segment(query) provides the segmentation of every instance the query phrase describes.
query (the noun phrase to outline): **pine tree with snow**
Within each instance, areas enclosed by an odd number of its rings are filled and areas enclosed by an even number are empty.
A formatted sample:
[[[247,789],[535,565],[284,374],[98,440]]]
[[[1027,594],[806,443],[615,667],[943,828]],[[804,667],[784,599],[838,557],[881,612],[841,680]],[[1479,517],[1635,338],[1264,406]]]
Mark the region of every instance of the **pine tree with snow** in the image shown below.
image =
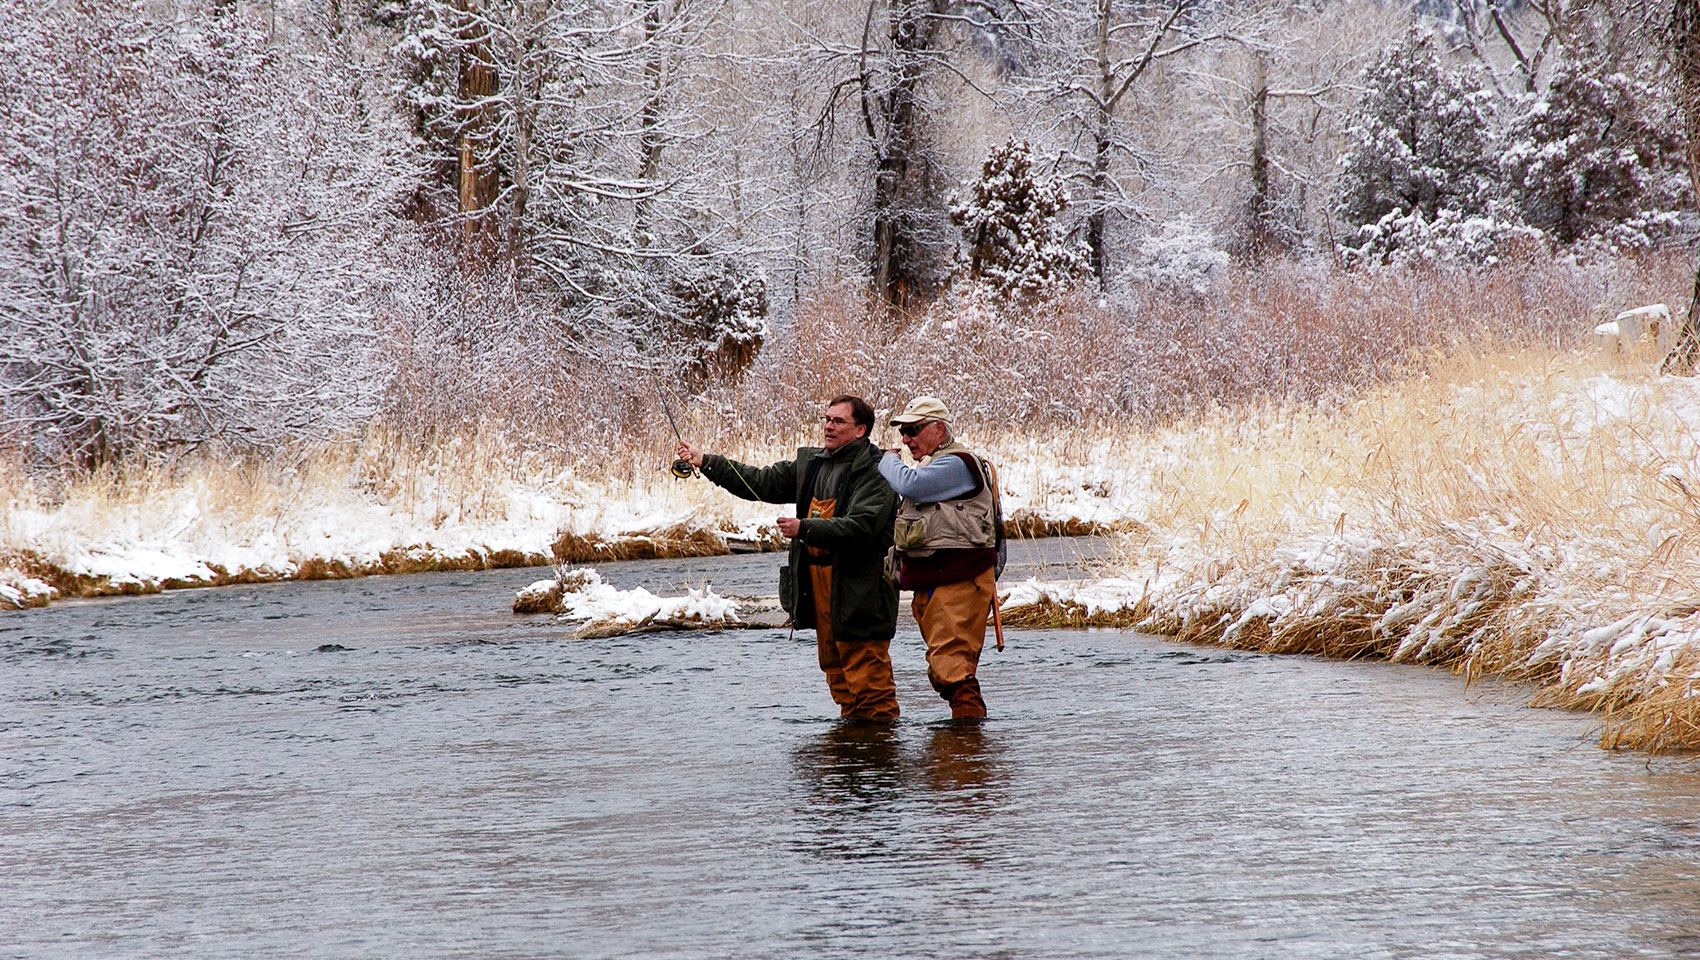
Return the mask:
[[[1555,69],[1550,86],[1510,125],[1501,164],[1524,222],[1545,232],[1557,244],[1566,246],[1597,237],[1619,247],[1644,247],[1679,228],[1679,212],[1688,200],[1681,139],[1673,131],[1649,122],[1641,110],[1658,99],[1649,87],[1628,75],[1566,60]]]
[[[1497,169],[1491,158],[1494,147],[1492,100],[1478,72],[1445,69],[1432,33],[1415,25],[1401,40],[1385,49],[1364,77],[1365,92],[1346,132],[1349,146],[1343,159],[1336,212],[1348,223],[1360,229],[1360,255],[1386,255],[1399,239],[1410,240],[1411,230],[1389,229],[1393,223],[1427,225],[1479,220],[1487,216],[1497,187]]]
[[[682,356],[682,371],[692,388],[699,390],[715,377],[736,380],[755,360],[767,336],[769,310],[768,281],[764,270],[747,268],[732,258],[719,258],[674,279],[671,292],[681,310],[673,325],[674,349]]]
[[[1012,139],[992,150],[970,195],[951,209],[951,220],[960,227],[968,247],[967,278],[990,287],[1007,297],[1027,297],[1055,290],[1087,275],[1090,270],[1082,253],[1068,244],[1057,220],[1068,204],[1068,195],[1059,183],[1035,170],[1028,142]]]

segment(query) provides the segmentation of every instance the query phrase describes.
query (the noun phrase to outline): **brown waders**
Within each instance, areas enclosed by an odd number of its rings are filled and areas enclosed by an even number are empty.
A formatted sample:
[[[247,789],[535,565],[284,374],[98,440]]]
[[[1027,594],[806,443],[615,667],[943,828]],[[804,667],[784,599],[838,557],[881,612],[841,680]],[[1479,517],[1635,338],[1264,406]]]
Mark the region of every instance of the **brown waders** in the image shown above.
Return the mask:
[[[996,587],[994,570],[987,569],[971,580],[914,590],[912,610],[927,646],[928,676],[933,687],[951,706],[953,719],[980,719],[987,715],[976,674]]]
[[[834,701],[839,705],[843,718],[857,720],[894,721],[900,716],[889,650],[890,640],[848,642],[840,643],[833,638],[830,604],[832,581],[831,557],[827,551],[809,547],[809,570],[813,595],[819,664],[825,675]],[[811,498],[810,518],[834,516],[835,500]]]

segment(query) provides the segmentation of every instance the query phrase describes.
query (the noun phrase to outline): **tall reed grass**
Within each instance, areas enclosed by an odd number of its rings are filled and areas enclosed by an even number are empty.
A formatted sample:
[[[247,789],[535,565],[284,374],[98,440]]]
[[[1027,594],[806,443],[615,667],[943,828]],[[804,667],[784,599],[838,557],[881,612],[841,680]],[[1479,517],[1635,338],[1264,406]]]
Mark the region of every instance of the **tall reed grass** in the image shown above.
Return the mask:
[[[1139,455],[1156,466],[1147,533],[1132,539],[1124,559],[1128,578],[1119,597],[1092,599],[1064,588],[1029,590],[1012,619],[1124,623],[1190,640],[1264,651],[1381,658],[1449,666],[1472,678],[1489,674],[1539,684],[1541,703],[1600,711],[1607,745],[1657,749],[1700,748],[1700,391],[1700,381],[1660,377],[1653,367],[1579,352],[1527,347],[1484,351],[1456,349],[1413,365],[1408,376],[1329,408],[1287,403],[1212,413],[1151,433]]]

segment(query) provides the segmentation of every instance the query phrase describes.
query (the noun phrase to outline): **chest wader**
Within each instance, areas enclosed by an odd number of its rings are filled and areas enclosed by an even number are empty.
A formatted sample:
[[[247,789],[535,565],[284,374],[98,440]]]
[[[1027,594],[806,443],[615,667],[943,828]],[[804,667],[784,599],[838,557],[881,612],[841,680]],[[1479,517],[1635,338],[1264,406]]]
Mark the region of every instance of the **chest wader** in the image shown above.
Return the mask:
[[[929,681],[940,696],[950,704],[953,720],[973,722],[986,717],[986,707],[976,674],[989,620],[998,621],[996,582],[1001,551],[1001,516],[996,477],[991,465],[954,440],[924,462],[932,462],[943,456],[961,455],[978,479],[976,489],[964,497],[933,503],[904,500],[898,514],[896,538],[900,552],[919,557],[955,555],[978,558],[985,567],[957,581],[915,588],[911,609],[926,642]],[[999,650],[1003,647],[1000,621],[996,633]]]
[[[808,563],[816,630],[818,662],[826,678],[834,701],[840,706],[841,716],[851,719],[887,721],[898,719],[899,711],[889,652],[889,640],[841,643],[833,636],[831,605],[833,576],[831,551],[805,544],[804,555]],[[806,513],[809,519],[828,519],[835,516],[837,500],[812,497]]]

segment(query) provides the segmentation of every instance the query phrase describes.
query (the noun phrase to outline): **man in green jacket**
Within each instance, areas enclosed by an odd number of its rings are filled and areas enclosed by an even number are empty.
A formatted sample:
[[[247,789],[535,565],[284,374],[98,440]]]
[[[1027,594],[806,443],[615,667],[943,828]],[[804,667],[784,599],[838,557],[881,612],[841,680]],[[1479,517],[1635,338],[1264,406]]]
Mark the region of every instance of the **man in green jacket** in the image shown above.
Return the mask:
[[[788,564],[780,570],[780,602],[797,627],[816,629],[819,662],[843,717],[856,720],[891,721],[899,716],[889,650],[898,614],[897,589],[884,577],[883,562],[892,542],[897,497],[877,469],[882,453],[867,440],[874,421],[873,409],[863,398],[843,394],[829,401],[822,418],[823,445],[800,448],[795,458],[758,469],[681,442],[677,453],[713,482],[743,499],[796,505],[796,516],[778,518],[779,531],[790,540]]]

